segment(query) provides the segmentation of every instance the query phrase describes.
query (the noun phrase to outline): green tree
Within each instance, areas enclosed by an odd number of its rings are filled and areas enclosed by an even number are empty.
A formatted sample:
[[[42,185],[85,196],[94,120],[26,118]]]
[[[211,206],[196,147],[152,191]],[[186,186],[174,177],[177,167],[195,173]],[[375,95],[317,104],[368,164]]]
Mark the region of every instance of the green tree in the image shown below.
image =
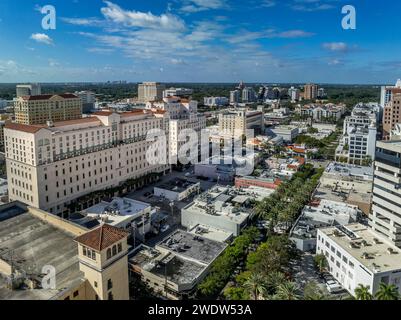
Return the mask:
[[[355,290],[355,296],[356,300],[373,300],[373,296],[370,292],[370,287],[368,286],[364,286],[360,284]]]
[[[263,296],[266,292],[266,285],[265,278],[262,274],[258,273],[253,273],[248,280],[244,283],[244,287],[247,292],[252,299],[254,300],[258,300],[260,296]]]
[[[307,300],[327,300],[327,298],[320,288],[319,288],[317,283],[315,282],[317,281],[312,281],[307,283],[304,289],[304,299]]]
[[[300,298],[299,293],[299,289],[296,283],[291,281],[287,281],[285,282],[280,284],[277,288],[277,292],[275,296],[276,300],[299,300]]]
[[[379,289],[376,294],[375,297],[377,300],[399,300],[400,296],[398,290],[398,289],[394,284],[390,285],[383,283],[381,283],[379,287]]]
[[[328,263],[326,258],[323,254],[319,254],[314,257],[314,261],[316,268],[320,271],[318,272],[323,273],[327,267],[328,265]]]

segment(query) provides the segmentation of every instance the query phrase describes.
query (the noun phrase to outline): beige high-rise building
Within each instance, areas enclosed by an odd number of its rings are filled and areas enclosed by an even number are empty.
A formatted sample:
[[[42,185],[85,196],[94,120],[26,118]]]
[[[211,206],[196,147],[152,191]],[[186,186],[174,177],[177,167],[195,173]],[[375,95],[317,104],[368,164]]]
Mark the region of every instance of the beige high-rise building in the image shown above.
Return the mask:
[[[4,130],[8,180],[10,201],[17,200],[34,207],[42,209],[54,214],[68,213],[71,202],[92,192],[118,186],[127,180],[145,177],[152,173],[164,173],[170,170],[169,164],[152,164],[147,161],[147,152],[150,147],[155,148],[155,153],[168,152],[168,139],[166,147],[147,140],[147,132],[152,129],[160,129],[165,131],[168,138],[169,119],[165,112],[158,110],[136,110],[131,112],[117,113],[110,111],[102,111],[91,117],[54,123],[50,126],[46,125],[28,125],[13,123],[7,123]]]
[[[219,114],[219,130],[222,135],[235,137],[236,139],[242,135],[246,134],[246,130],[254,130],[255,134],[262,132],[264,129],[264,119],[263,112],[257,111],[248,111],[244,109],[240,110],[229,110]]]
[[[304,99],[307,100],[315,100],[318,96],[318,89],[319,89],[317,85],[313,84],[306,84],[304,87]]]
[[[138,101],[146,103],[147,102],[154,101],[158,101],[163,99],[163,93],[166,89],[165,85],[155,82],[145,82],[143,83],[138,85]]]
[[[61,94],[59,95],[48,95],[24,96],[17,99],[15,103],[15,120],[17,123],[30,125],[43,124],[49,122],[63,121],[82,118],[82,102],[80,98],[73,94]]]
[[[389,139],[391,131],[395,128],[397,124],[401,123],[401,89],[396,88],[391,90],[392,92],[390,102],[384,106],[383,119],[383,137],[386,141]]]

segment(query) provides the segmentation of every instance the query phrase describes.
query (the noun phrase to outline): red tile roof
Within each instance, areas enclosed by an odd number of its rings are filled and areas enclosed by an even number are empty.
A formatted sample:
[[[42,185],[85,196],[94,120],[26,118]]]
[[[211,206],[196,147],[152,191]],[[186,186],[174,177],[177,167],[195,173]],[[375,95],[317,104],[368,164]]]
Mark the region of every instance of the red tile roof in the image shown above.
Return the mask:
[[[81,124],[98,122],[100,123],[101,121],[96,117],[85,117],[87,118],[83,118],[70,120],[56,122],[54,123],[54,127],[59,127],[71,125]]]
[[[83,245],[93,249],[99,251],[103,250],[126,238],[129,234],[125,231],[121,229],[105,224],[103,225],[76,238],[75,237],[75,241]]]
[[[94,113],[95,116],[109,116],[113,114],[115,112],[108,110],[102,110],[104,111],[99,111]]]
[[[46,126],[40,125],[28,125],[10,122],[11,121],[7,121],[5,125],[5,128],[8,129],[30,133],[35,133],[44,128],[46,128]]]

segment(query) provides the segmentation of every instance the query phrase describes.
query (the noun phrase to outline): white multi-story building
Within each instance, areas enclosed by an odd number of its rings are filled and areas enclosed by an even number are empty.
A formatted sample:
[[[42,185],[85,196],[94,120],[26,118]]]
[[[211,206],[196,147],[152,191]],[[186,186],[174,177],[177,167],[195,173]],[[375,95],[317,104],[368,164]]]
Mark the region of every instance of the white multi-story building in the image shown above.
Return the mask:
[[[399,92],[401,89],[401,79],[398,79],[395,85],[396,86],[382,86],[381,89],[381,97],[380,104],[383,108],[384,107],[391,101],[393,93],[395,92]]]
[[[194,100],[185,99],[177,97],[168,97],[159,102],[151,102],[147,103],[146,108],[151,109],[163,110],[169,114],[170,122],[169,130],[170,154],[172,161],[171,163],[175,163],[175,160],[182,145],[184,145],[185,141],[180,140],[180,135],[184,130],[189,129],[193,130],[198,133],[198,141],[201,142],[201,131],[206,128],[206,117],[198,113],[198,102]]]
[[[288,94],[290,97],[292,102],[296,102],[300,100],[300,89],[299,89],[292,87],[288,90]]]
[[[227,136],[238,137],[245,134],[247,130],[255,130],[255,134],[264,131],[264,119],[263,112],[259,111],[248,111],[245,109],[231,109],[233,110],[228,110],[219,114],[219,129],[221,136]]]
[[[17,98],[19,98],[25,96],[34,96],[41,95],[41,85],[39,84],[22,84],[16,86],[16,92]]]
[[[245,103],[251,103],[256,102],[256,94],[254,88],[250,87],[247,87],[242,90],[242,102]]]
[[[193,93],[193,89],[183,88],[169,88],[163,92],[163,98],[172,97],[190,97]]]
[[[74,94],[80,98],[82,102],[82,106],[83,112],[88,112],[94,108],[95,106],[96,99],[95,97],[95,93],[91,91],[78,91],[74,93]]]
[[[146,159],[149,147],[155,148],[155,153],[164,152],[166,148],[154,142],[146,141],[147,134],[150,129],[160,129],[168,132],[168,116],[162,111],[136,110],[131,112],[117,113],[110,111],[100,112],[91,117],[54,123],[50,126],[46,125],[26,125],[14,123],[7,123],[4,132],[10,201],[17,200],[32,206],[57,214],[66,212],[69,204],[78,198],[95,191],[117,186],[128,179],[143,177],[151,173],[164,173],[170,170],[170,166],[166,164],[152,164]]]
[[[367,159],[374,160],[375,158],[375,153],[377,130],[377,121],[379,117],[378,110],[369,105],[358,104],[354,109],[351,116],[345,118],[343,132],[343,137],[336,151],[336,157],[338,160],[347,159],[348,163],[361,164]]]
[[[229,99],[225,97],[205,97],[204,100],[204,104],[205,106],[216,107],[227,106],[229,103]]]
[[[372,229],[387,239],[395,245],[401,248],[401,159],[401,141],[378,141],[377,145],[373,194],[373,202],[371,220],[371,225]]]
[[[358,224],[350,224],[352,225],[331,227],[317,230],[317,253],[325,256],[328,262],[328,270],[339,283],[349,292],[355,296],[355,289],[360,285],[369,287],[370,293],[374,295],[378,290],[381,283],[395,285],[401,294],[401,262],[400,258],[401,250],[365,226]]]
[[[230,104],[234,105],[240,103],[241,99],[241,92],[238,90],[233,90],[235,91],[230,91]]]
[[[344,104],[334,105],[336,104],[328,104],[323,105],[317,104],[313,104],[302,106],[297,108],[296,111],[304,117],[309,117],[316,121],[336,121],[340,120],[343,114],[345,113],[346,107]]]

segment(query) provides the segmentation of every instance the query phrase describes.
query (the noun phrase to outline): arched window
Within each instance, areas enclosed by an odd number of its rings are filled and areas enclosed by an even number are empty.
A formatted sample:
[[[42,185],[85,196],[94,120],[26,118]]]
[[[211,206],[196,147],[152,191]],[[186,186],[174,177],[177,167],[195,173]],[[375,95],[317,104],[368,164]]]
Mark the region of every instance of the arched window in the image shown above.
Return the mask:
[[[115,244],[112,249],[112,252],[113,256],[117,254],[117,248]]]
[[[111,251],[110,247],[107,251],[107,259],[110,259],[111,257]]]
[[[118,245],[118,253],[122,252],[122,245],[120,242]]]

